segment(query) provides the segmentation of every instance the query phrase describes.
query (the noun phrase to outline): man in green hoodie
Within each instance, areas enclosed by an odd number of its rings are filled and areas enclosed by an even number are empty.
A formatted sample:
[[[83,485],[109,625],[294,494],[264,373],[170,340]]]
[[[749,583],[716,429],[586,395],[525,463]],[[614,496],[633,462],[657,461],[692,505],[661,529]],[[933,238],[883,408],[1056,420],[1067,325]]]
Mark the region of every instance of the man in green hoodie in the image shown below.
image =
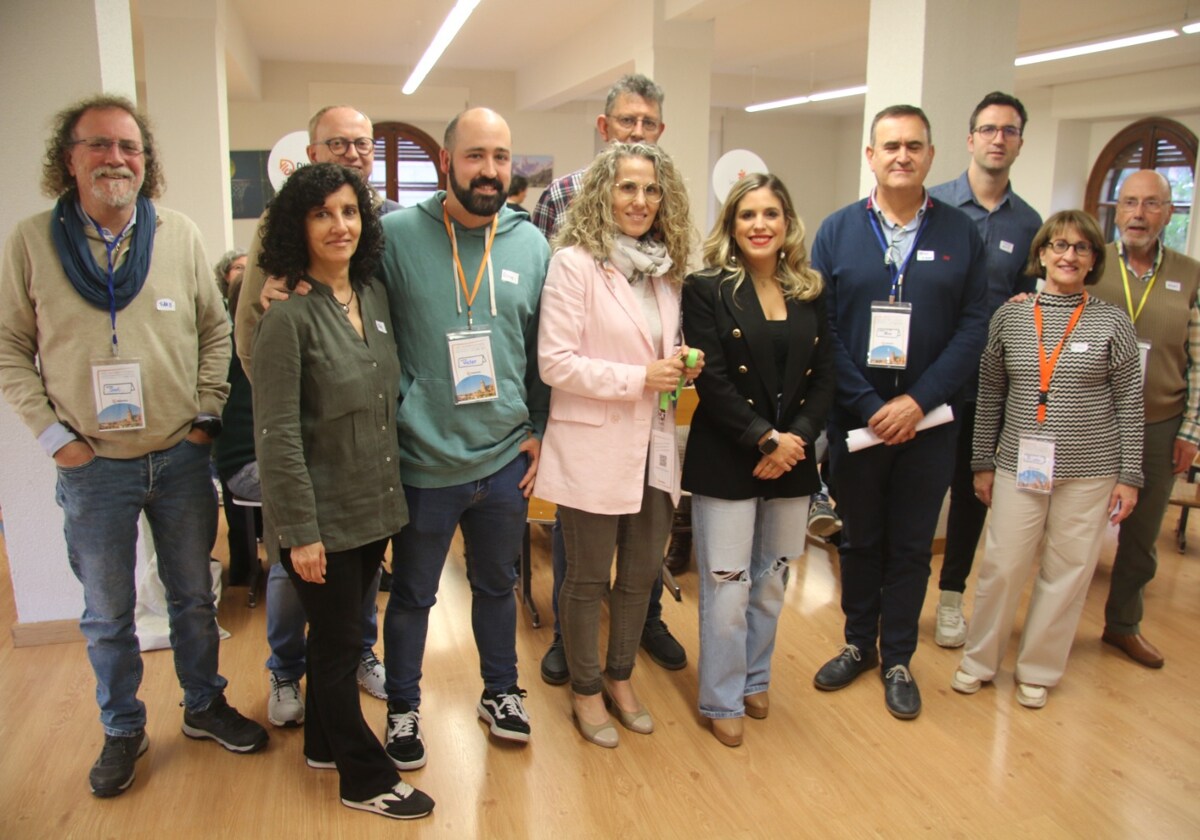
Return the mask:
[[[439,162],[450,189],[383,219],[386,243],[383,267],[402,370],[398,419],[402,479],[411,517],[395,543],[392,588],[384,624],[389,753],[399,769],[416,769],[427,761],[420,726],[420,679],[430,610],[455,530],[462,527],[466,566],[472,592],[472,621],[485,689],[476,710],[498,738],[527,743],[531,732],[517,681],[515,578],[527,507],[548,412],[549,392],[538,375],[536,346],[539,299],[549,258],[548,245],[537,229],[505,206],[511,171],[511,133],[505,120],[490,109],[476,108],[461,113],[447,127]]]

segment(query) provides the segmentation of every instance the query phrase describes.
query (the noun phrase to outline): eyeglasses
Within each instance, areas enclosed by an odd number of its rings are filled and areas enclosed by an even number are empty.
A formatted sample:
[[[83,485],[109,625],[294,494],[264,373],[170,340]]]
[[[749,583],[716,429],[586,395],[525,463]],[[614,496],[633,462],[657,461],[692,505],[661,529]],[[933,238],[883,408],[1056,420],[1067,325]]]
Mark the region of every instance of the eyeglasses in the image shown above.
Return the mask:
[[[1058,239],[1047,243],[1047,245],[1055,254],[1065,254],[1068,250],[1073,248],[1077,256],[1082,257],[1086,257],[1092,255],[1096,250],[1093,245],[1085,241],[1080,241],[1072,243],[1062,239]]]
[[[135,141],[102,137],[93,137],[72,141],[71,145],[82,145],[89,152],[93,154],[103,154],[116,145],[124,156],[131,157],[136,157],[144,154],[144,147]]]
[[[621,116],[613,116],[609,118],[616,122],[620,127],[626,130],[634,130],[640,123],[643,130],[648,133],[653,133],[657,131],[660,125],[659,121],[652,118],[623,115]]]
[[[998,132],[1003,134],[1003,137],[1007,140],[1017,139],[1022,133],[1022,129],[1016,126],[1007,125],[1005,126],[999,126],[989,124],[976,127],[973,131],[981,136],[984,140],[991,140]]]
[[[1136,211],[1140,206],[1149,212],[1156,213],[1162,210],[1166,206],[1167,202],[1153,198],[1140,200],[1136,198],[1130,197],[1119,200],[1119,205],[1123,210],[1132,211]]]
[[[638,197],[639,193],[643,195],[647,203],[657,205],[663,200],[664,190],[659,184],[653,183],[641,185],[631,180],[625,180],[614,185],[614,190],[626,199],[634,200]]]
[[[353,140],[342,137],[335,137],[324,141],[320,141],[314,145],[326,145],[332,154],[339,155],[345,154],[352,145],[359,154],[368,154],[374,150],[375,142],[373,138],[367,137],[360,137]]]

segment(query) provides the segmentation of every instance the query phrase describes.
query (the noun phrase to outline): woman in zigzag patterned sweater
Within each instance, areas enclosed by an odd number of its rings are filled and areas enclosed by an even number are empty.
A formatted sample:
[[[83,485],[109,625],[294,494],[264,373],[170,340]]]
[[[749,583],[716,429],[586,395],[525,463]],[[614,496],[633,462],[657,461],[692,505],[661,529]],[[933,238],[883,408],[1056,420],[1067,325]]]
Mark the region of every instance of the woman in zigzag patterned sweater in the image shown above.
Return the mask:
[[[1027,273],[1045,278],[1041,293],[1003,305],[993,317],[981,366],[972,462],[977,496],[991,508],[986,547],[962,661],[952,680],[953,689],[969,695],[994,678],[1007,646],[1024,583],[1035,560],[1040,560],[1016,661],[1017,702],[1029,708],[1044,707],[1049,688],[1057,685],[1063,674],[1090,580],[1096,567],[1107,520],[1118,523],[1133,510],[1142,481],[1142,377],[1135,332],[1124,310],[1089,295],[1084,287],[1099,280],[1104,264],[1104,240],[1093,219],[1080,211],[1062,211],[1046,221],[1032,242]]]

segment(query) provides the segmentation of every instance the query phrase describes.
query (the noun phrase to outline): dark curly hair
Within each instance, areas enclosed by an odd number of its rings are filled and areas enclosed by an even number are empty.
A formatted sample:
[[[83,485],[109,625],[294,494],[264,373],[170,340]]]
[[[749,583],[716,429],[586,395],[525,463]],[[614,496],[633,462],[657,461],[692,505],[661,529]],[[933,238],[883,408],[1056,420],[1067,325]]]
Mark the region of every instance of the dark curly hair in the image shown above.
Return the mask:
[[[143,182],[139,194],[149,199],[157,198],[161,193],[164,182],[160,164],[157,159],[155,142],[147,119],[129,99],[121,96],[101,94],[77,102],[60,111],[54,118],[52,135],[48,141],[43,159],[42,190],[47,197],[56,198],[77,189],[77,181],[68,170],[67,159],[75,139],[73,130],[87,111],[118,109],[126,111],[136,122],[142,137],[144,168]]]
[[[309,267],[309,250],[305,222],[308,211],[323,204],[328,196],[346,185],[351,186],[357,197],[361,220],[361,233],[357,248],[350,261],[349,273],[352,286],[357,289],[368,286],[379,265],[383,247],[383,235],[371,188],[366,185],[356,170],[336,164],[321,163],[302,166],[290,176],[270,204],[260,230],[262,245],[257,264],[267,275],[285,278],[289,288],[294,288]]]

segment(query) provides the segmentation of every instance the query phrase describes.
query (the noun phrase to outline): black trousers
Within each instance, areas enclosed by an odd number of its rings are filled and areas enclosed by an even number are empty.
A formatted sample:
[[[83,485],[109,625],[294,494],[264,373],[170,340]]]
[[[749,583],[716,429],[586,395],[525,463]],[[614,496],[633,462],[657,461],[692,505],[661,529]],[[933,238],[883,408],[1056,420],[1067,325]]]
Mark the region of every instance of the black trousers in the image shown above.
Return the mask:
[[[972,401],[958,406],[957,413],[960,419],[954,470],[950,490],[950,505],[947,518],[946,545],[939,581],[939,590],[964,592],[987,515],[987,507],[975,497],[971,464],[972,443],[976,403]]]
[[[340,797],[361,802],[393,789],[398,779],[397,771],[362,715],[356,671],[362,654],[362,602],[382,560],[388,538],[348,551],[327,553],[326,579],[322,585],[305,581],[295,572],[288,549],[281,550],[281,561],[292,580],[308,620],[306,685],[305,756],[316,761],[335,761],[340,778]]]
[[[852,454],[847,449],[846,430],[828,426],[832,470],[838,489],[838,509],[844,522],[843,540],[839,549],[846,642],[868,651],[878,643],[883,666],[908,665],[917,645],[918,624],[930,572],[932,539],[954,465],[954,447],[958,424],[954,422],[919,433],[913,440],[896,446],[878,445]]]

